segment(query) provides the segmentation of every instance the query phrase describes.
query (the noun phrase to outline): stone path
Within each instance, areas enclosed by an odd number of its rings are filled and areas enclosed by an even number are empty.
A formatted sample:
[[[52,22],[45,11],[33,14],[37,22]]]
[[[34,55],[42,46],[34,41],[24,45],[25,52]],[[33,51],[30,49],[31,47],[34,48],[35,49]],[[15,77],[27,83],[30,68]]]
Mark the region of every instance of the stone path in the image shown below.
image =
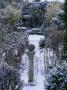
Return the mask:
[[[41,36],[38,37],[35,35],[34,37],[32,35],[29,38],[30,43],[33,43],[37,47],[35,48],[36,54],[35,53],[34,62],[35,64],[34,64],[34,83],[36,85],[32,86],[28,84],[28,67],[26,67],[25,71],[23,73],[21,73],[21,80],[24,80],[25,83],[24,86],[22,90],[45,90],[45,83],[44,82],[46,82],[46,80],[44,76],[44,50],[41,50],[39,49],[39,44],[38,45],[40,38],[44,38],[44,36],[41,37]],[[26,66],[28,66],[28,57],[26,55],[23,56],[23,60],[26,62],[27,62],[26,64],[27,64]],[[37,37],[37,38],[36,37]]]

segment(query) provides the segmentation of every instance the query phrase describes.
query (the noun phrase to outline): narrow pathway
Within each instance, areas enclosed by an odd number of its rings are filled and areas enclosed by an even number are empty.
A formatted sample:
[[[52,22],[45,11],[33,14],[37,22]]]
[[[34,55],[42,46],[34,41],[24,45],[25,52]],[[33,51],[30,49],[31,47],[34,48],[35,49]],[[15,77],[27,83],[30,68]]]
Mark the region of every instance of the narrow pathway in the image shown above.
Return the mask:
[[[28,85],[28,57],[27,57],[25,53],[23,57],[23,59],[22,57],[24,63],[26,64],[25,67],[25,69],[23,73],[21,73],[21,80],[24,80],[25,83],[23,89],[21,90],[45,90],[44,81],[46,82],[44,75],[44,50],[43,49],[39,49],[39,42],[41,38],[44,38],[44,36],[38,35],[30,35],[28,39],[29,39],[29,43],[31,43],[35,45],[35,50],[36,54],[35,52],[34,63],[34,80],[35,86],[32,86]]]

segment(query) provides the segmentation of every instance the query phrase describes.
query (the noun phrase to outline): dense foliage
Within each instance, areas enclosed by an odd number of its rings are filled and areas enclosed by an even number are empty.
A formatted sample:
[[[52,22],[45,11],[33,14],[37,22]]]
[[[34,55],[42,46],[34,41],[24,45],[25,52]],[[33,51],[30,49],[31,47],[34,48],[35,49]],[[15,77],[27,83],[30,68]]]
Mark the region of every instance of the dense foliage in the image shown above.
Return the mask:
[[[27,3],[22,9],[22,18],[23,26],[28,27],[34,27],[32,28],[36,27],[40,27],[43,23],[45,15],[45,11],[46,3],[36,2],[34,3]]]
[[[4,63],[0,63],[0,90],[7,90],[12,89],[10,90],[15,90],[15,87],[18,85],[19,81],[18,75],[17,71],[16,71],[10,68],[12,67],[8,66],[8,64]]]
[[[22,31],[24,30],[20,30],[20,31],[17,29],[16,28],[14,32],[13,28],[14,26],[19,23],[19,19],[21,18],[20,7],[17,5],[19,4],[14,1],[16,0],[0,0],[0,5],[1,5],[2,3],[3,5],[2,7],[0,6],[0,86],[0,90],[20,90],[20,87],[23,87],[19,85],[21,85],[21,82],[19,78],[20,77],[19,72],[19,67],[20,69],[19,64],[21,59],[20,59],[23,52],[25,48],[26,44],[26,37],[25,32]]]
[[[51,70],[50,74],[47,80],[48,81],[47,90],[67,90],[67,69],[65,67],[61,66],[56,68],[55,66],[55,68]]]
[[[64,52],[63,59],[66,60],[67,60],[67,0],[65,0],[64,7],[64,16],[63,17],[65,25],[65,30],[64,43]]]

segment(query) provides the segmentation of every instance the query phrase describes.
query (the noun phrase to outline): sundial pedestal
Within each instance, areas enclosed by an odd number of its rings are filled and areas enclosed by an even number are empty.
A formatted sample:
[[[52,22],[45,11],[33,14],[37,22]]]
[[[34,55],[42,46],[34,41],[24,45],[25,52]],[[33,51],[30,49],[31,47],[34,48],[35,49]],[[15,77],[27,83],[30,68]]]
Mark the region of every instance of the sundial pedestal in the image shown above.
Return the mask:
[[[28,48],[27,55],[29,59],[29,71],[28,76],[29,80],[28,78],[28,84],[34,86],[34,60],[35,50],[34,52],[35,46],[31,44],[27,46],[29,47]]]

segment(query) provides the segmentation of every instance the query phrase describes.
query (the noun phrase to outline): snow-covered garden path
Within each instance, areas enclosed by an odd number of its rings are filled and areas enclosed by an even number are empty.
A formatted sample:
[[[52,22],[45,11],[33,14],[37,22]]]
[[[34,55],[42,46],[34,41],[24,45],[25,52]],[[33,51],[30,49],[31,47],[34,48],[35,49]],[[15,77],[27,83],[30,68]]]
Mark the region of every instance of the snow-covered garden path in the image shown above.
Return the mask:
[[[43,34],[42,36],[40,35],[29,35],[29,39],[28,37],[30,45],[31,43],[35,45],[35,51],[34,64],[34,82],[32,83],[36,84],[32,86],[28,84],[28,58],[25,53],[23,57],[22,58],[24,64],[25,62],[25,69],[23,73],[21,73],[21,80],[24,80],[24,86],[22,90],[45,90],[45,87],[44,82],[46,82],[46,80],[44,76],[44,49],[39,49],[39,42],[41,38],[44,38]]]

